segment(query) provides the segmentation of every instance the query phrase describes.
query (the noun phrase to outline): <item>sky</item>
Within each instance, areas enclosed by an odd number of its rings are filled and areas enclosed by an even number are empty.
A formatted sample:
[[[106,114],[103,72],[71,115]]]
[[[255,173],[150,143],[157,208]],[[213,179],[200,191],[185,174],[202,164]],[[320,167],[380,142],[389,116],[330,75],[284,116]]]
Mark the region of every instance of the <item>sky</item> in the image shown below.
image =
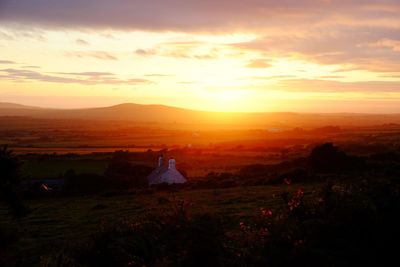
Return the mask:
[[[0,0],[0,102],[11,102],[29,105],[62,108],[74,108],[108,106],[123,103],[160,104],[199,110],[253,112],[289,111],[300,112],[321,112],[400,113],[400,0],[245,0],[6,0]]]

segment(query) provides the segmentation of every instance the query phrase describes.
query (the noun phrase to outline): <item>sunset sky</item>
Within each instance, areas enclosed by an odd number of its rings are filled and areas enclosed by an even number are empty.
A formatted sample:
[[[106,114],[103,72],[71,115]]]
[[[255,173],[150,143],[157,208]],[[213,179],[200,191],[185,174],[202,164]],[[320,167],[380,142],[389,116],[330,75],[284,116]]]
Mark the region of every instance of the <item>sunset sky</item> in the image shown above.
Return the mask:
[[[201,110],[226,111],[366,112],[371,113],[400,113],[400,0],[279,0],[54,0],[0,0],[0,102],[12,102],[30,105],[65,108],[105,106],[123,103],[161,104]]]

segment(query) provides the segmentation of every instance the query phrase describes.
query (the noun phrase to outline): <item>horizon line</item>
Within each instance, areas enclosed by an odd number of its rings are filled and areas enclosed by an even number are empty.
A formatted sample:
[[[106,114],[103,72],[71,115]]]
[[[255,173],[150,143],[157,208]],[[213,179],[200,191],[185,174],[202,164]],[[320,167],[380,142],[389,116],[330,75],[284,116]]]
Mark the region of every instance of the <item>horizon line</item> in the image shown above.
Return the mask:
[[[332,115],[336,114],[357,115],[400,115],[400,112],[384,113],[355,112],[349,112],[345,111],[339,112],[311,112],[285,111],[217,111],[209,110],[193,109],[177,106],[168,105],[156,103],[148,104],[143,104],[131,102],[124,102],[117,104],[113,105],[99,106],[93,106],[74,108],[58,108],[25,104],[13,102],[0,102],[0,105],[5,104],[23,106],[29,108],[42,109],[63,110],[67,111],[74,110],[85,110],[107,108],[111,108],[126,105],[151,106],[157,106],[177,109],[196,112],[214,113],[223,114],[266,114],[281,113],[304,114],[321,114]]]

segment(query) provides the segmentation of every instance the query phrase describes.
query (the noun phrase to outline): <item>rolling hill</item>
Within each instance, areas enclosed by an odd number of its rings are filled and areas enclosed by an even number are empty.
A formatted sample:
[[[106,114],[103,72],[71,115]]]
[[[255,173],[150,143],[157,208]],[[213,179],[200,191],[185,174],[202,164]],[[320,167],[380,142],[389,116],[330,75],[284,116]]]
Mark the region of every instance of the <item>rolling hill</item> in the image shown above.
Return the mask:
[[[29,117],[39,119],[87,120],[125,121],[163,123],[170,124],[207,124],[230,125],[254,127],[316,127],[326,125],[340,125],[344,126],[348,125],[355,126],[378,125],[393,123],[400,123],[400,114],[363,114],[341,113],[323,114],[301,113],[282,112],[266,113],[231,113],[215,112],[197,111],[174,107],[160,105],[124,104],[109,107],[78,109],[52,109],[27,106],[11,103],[0,103],[0,117]]]

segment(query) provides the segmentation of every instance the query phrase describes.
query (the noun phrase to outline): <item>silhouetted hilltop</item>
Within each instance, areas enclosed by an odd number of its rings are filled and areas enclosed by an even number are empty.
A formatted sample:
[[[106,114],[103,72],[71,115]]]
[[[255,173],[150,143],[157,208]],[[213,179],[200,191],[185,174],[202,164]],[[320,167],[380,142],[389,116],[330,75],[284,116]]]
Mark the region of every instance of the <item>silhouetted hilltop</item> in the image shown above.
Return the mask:
[[[39,109],[38,107],[28,106],[19,104],[4,102],[0,102],[0,109]]]
[[[198,111],[180,108],[161,105],[146,105],[129,103],[106,107],[78,109],[54,109],[33,107],[10,103],[0,103],[0,116],[13,116],[30,117],[42,119],[65,119],[98,120],[132,121],[141,122],[168,123],[193,124],[208,124],[231,125],[239,125],[255,127],[277,127],[276,129],[282,128],[305,127],[319,127],[328,125],[355,126],[378,125],[391,125],[400,123],[400,114],[367,114],[335,113],[323,114],[283,112],[253,113],[227,112],[216,112]]]

